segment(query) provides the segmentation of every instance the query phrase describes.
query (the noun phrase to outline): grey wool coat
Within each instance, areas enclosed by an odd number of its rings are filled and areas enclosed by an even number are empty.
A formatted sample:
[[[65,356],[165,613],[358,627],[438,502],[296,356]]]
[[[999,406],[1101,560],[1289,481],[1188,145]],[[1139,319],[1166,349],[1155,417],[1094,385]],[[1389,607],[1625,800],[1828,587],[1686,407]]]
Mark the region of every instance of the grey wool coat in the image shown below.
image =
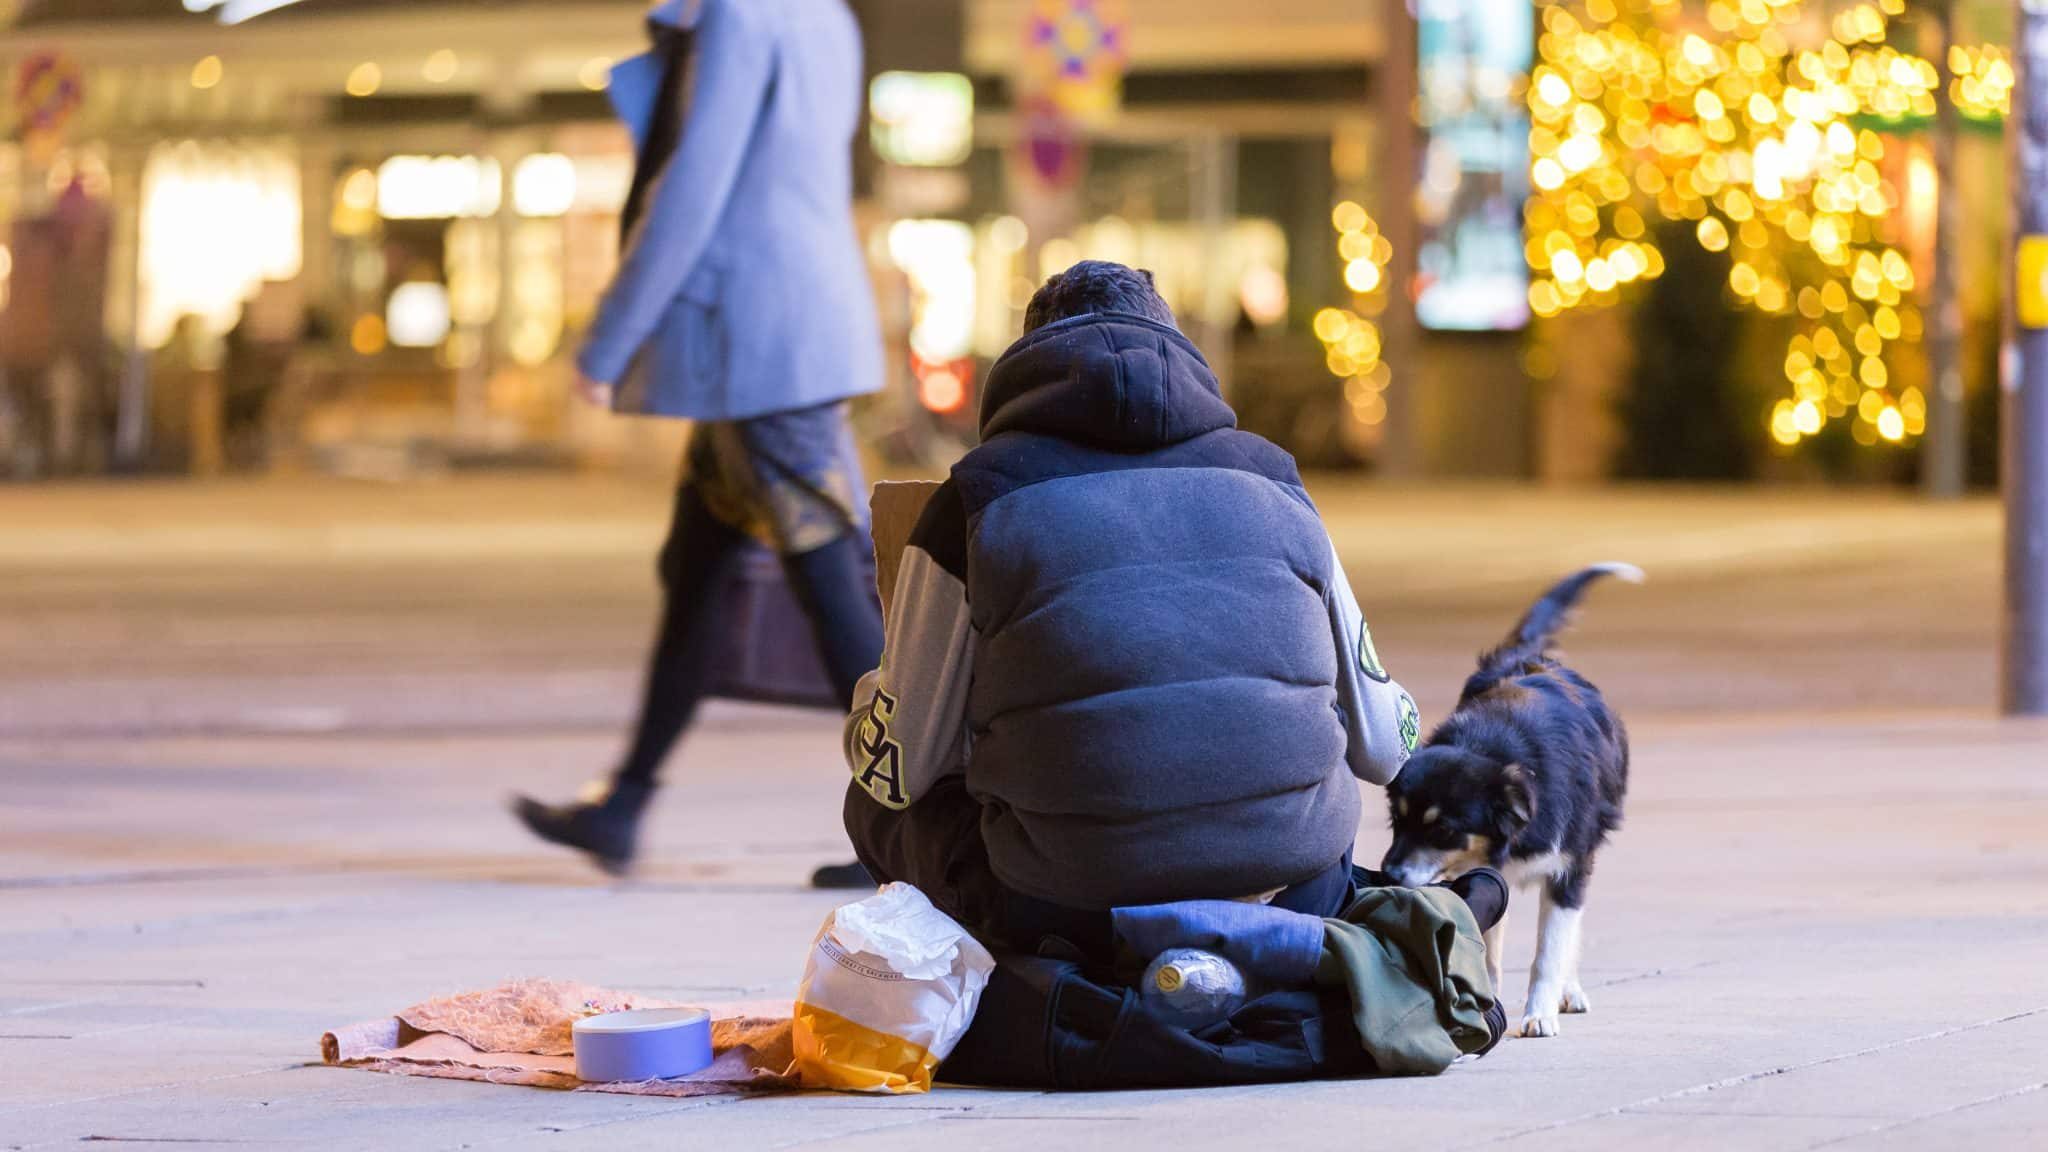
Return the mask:
[[[616,385],[614,404],[621,412],[705,420],[734,420],[809,407],[875,391],[882,385],[882,353],[870,283],[852,217],[851,150],[863,97],[860,35],[842,0],[667,0],[648,14],[654,29],[692,29],[680,142],[649,183],[643,210],[624,243],[618,271],[592,321],[577,362],[589,378]],[[662,87],[663,54],[655,52],[623,62],[613,72],[612,103],[639,139],[646,137]]]

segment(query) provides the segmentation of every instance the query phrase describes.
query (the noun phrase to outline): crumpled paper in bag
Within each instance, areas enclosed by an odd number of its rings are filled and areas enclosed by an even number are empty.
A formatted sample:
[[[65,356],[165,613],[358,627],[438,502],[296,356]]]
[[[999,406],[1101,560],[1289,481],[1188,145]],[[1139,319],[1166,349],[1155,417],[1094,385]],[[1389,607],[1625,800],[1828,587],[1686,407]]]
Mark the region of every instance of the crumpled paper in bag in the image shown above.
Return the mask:
[[[840,907],[833,915],[831,934],[843,948],[886,958],[897,973],[910,980],[933,980],[950,973],[963,941],[974,942],[956,922],[932,905],[919,889],[907,884],[890,884],[870,898]]]
[[[889,884],[873,897],[842,907],[826,921],[813,945],[796,1004],[792,1038],[798,1072],[806,1087],[909,1094],[929,1090],[936,1068],[965,1035],[995,962],[984,947],[912,885]]]

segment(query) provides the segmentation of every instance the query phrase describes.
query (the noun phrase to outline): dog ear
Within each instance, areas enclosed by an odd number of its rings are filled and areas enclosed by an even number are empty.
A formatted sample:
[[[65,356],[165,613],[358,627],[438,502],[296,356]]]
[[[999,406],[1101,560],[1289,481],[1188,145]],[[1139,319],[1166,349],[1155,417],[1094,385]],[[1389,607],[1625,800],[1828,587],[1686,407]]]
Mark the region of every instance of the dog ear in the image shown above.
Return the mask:
[[[1536,800],[1533,782],[1527,770],[1519,764],[1511,763],[1502,768],[1499,785],[1501,809],[1510,819],[1512,831],[1517,832],[1529,825],[1533,818]]]

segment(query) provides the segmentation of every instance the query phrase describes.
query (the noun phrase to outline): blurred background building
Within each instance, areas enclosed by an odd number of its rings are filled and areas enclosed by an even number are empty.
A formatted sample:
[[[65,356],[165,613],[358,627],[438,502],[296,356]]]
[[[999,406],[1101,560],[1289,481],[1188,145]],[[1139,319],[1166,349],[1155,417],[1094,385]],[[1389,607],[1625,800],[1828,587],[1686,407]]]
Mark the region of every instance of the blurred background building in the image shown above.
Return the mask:
[[[1953,54],[1944,27],[1895,3],[1427,0],[1414,10],[1376,0],[862,0],[872,77],[859,209],[898,381],[861,414],[873,444],[904,461],[940,461],[970,435],[978,377],[1014,335],[1038,279],[1085,255],[1147,266],[1222,373],[1245,422],[1315,466],[1388,465],[1416,474],[1591,481],[1607,477],[1912,479],[1932,419],[1924,335],[1935,278],[1938,100],[1971,85],[1954,152],[1962,386],[1982,401],[1995,374],[2004,61],[1999,7],[1957,3]],[[586,412],[571,401],[569,355],[613,264],[632,155],[604,97],[611,63],[643,48],[639,0],[0,0],[0,52],[16,129],[1,149],[0,475],[294,468],[377,474],[462,465],[672,466],[674,429]],[[1967,404],[1980,479],[1994,468],[1995,403]],[[1756,170],[1797,148],[1796,192],[1767,197]],[[1812,238],[1841,222],[1840,263]]]

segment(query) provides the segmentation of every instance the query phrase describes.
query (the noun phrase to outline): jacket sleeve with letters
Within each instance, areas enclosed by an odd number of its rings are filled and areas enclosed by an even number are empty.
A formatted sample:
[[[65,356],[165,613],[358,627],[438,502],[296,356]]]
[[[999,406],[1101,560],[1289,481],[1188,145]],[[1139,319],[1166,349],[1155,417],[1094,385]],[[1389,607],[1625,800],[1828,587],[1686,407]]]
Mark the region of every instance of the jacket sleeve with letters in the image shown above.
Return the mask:
[[[976,640],[966,595],[966,514],[956,485],[949,480],[935,492],[911,535],[900,564],[888,620],[881,665],[859,681],[845,733],[845,754],[856,782],[878,803],[893,809],[906,809],[943,777],[964,767],[968,742],[967,705]]]

